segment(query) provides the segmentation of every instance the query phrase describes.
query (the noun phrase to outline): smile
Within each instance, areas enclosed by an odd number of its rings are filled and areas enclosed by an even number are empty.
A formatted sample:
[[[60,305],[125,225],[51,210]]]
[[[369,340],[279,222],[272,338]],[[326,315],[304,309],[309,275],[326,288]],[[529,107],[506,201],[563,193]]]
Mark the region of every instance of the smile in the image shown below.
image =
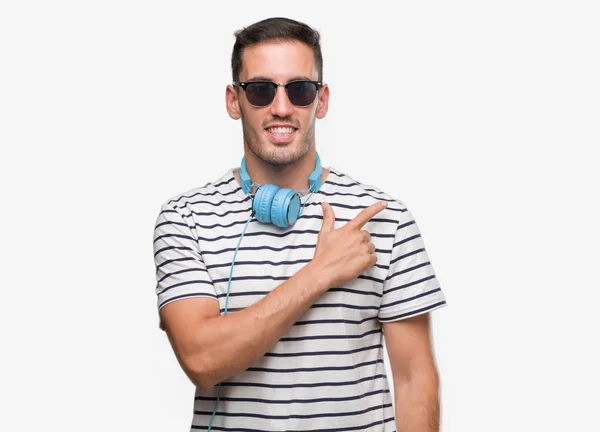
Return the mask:
[[[279,142],[287,142],[292,140],[296,132],[296,129],[292,127],[272,127],[265,129],[269,136],[272,141]]]

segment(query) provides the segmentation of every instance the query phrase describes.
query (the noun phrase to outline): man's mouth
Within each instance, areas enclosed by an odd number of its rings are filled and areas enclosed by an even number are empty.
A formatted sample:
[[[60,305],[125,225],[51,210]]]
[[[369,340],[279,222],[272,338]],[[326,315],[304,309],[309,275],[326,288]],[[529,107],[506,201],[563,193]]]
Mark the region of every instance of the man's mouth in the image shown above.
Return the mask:
[[[293,139],[297,129],[293,127],[283,126],[276,126],[270,127],[265,129],[269,136],[272,141],[279,142],[288,142]]]

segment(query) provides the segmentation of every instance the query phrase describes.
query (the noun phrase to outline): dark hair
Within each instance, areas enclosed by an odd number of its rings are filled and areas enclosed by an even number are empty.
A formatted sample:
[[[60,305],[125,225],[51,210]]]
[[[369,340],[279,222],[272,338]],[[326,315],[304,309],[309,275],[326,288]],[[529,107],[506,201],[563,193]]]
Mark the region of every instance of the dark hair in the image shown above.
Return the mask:
[[[234,33],[236,40],[234,44],[231,60],[232,74],[233,81],[238,81],[240,72],[242,67],[242,57],[244,48],[263,42],[273,41],[275,42],[292,41],[296,40],[304,43],[310,47],[314,51],[315,64],[318,74],[318,80],[322,82],[323,70],[323,63],[320,42],[320,33],[305,24],[292,19],[280,17],[273,17],[257,22]]]

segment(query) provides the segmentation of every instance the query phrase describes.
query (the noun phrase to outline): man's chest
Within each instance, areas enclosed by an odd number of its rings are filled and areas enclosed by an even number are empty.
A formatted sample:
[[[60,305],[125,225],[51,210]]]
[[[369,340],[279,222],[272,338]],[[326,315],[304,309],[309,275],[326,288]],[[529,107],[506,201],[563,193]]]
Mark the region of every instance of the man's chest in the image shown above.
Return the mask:
[[[285,282],[313,259],[323,220],[312,215],[316,208],[309,208],[305,217],[301,218],[291,227],[285,229],[253,220],[248,224],[239,217],[197,231],[202,258],[215,288],[223,312],[226,306],[229,313],[257,303],[274,289]],[[317,315],[324,313],[354,320],[377,315],[382,295],[382,286],[387,274],[393,234],[396,226],[388,225],[370,224],[371,240],[375,245],[378,261],[376,265],[365,270],[357,279],[336,287],[332,287],[316,301],[311,309]],[[346,222],[336,221],[336,226],[343,226]],[[204,222],[196,226],[207,226]]]

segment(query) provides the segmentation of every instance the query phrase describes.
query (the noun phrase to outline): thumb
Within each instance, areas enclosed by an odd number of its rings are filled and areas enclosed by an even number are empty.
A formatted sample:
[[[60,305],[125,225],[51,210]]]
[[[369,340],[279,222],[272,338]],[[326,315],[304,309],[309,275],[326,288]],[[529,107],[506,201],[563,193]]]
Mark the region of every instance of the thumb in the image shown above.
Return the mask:
[[[334,228],[335,216],[332,208],[328,202],[322,202],[323,216],[323,222],[321,232],[331,232]]]

